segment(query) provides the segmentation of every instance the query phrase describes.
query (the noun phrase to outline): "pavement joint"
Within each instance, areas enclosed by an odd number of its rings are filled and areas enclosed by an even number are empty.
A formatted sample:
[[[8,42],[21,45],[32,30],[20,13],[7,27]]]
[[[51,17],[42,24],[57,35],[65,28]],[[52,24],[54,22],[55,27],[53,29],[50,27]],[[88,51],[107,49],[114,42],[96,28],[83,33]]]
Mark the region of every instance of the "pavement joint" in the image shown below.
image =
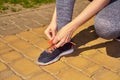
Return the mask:
[[[47,37],[45,36],[44,31],[45,30],[47,26],[41,27],[39,27],[48,24],[44,22],[49,22],[51,16],[55,5],[54,4],[50,4],[49,8],[45,7],[42,8],[24,12],[26,11],[14,14],[2,15],[0,19],[1,23],[0,24],[3,27],[0,27],[0,56],[0,66],[5,64],[5,66],[0,67],[1,68],[0,75],[0,77],[2,73],[6,74],[6,79],[7,78],[12,77],[11,79],[16,79],[16,77],[20,78],[20,80],[38,80],[42,77],[46,80],[50,79],[51,80],[82,80],[80,79],[87,80],[119,80],[120,78],[120,60],[119,55],[115,56],[115,57],[110,55],[109,52],[113,55],[113,53],[115,53],[119,52],[119,47],[117,42],[111,40],[109,41],[102,39],[97,36],[93,27],[94,18],[90,20],[75,32],[73,37],[75,41],[77,44],[77,48],[74,53],[63,57],[57,62],[47,66],[40,66],[36,64],[36,60],[42,51],[44,51],[48,45],[47,41],[48,41]],[[80,4],[84,2],[85,6],[86,4],[90,3],[85,0],[77,0],[77,5],[81,6]],[[76,15],[81,11],[77,11],[80,9],[79,8],[77,8],[75,14],[74,12],[74,16]],[[9,32],[9,30],[16,31],[14,34]],[[42,20],[44,21],[39,21],[39,17]],[[4,33],[5,31],[9,33],[9,34]],[[18,29],[18,31],[17,31],[13,29]],[[22,64],[22,67],[18,66]],[[10,74],[8,76],[6,73]],[[81,38],[85,38],[84,40]]]
[[[0,59],[0,62],[4,63],[11,71],[22,79],[24,79],[24,77],[23,77],[12,68],[9,64],[4,61],[5,60]]]
[[[104,67],[102,68],[107,69],[112,72],[117,73],[117,72],[110,69],[106,66],[97,62],[96,62],[88,57],[84,56],[83,57],[89,60],[98,65]],[[99,53],[98,52],[98,54],[99,54]],[[97,55],[97,54],[96,53],[96,55]]]

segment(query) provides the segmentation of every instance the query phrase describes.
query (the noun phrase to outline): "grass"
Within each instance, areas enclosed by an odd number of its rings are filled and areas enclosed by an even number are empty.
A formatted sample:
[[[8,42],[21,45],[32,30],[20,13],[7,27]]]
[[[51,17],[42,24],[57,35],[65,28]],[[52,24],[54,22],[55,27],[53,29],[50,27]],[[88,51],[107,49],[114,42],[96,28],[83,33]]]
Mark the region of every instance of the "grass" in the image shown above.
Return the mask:
[[[23,8],[34,8],[34,7],[39,7],[40,5],[44,3],[52,3],[52,2],[55,2],[55,0],[0,0],[0,12],[4,12],[5,10],[9,10],[10,9],[11,11],[16,12],[16,11],[19,11],[20,9],[16,9],[14,6],[18,5],[18,4],[21,5]],[[8,4],[13,6],[11,9],[8,5],[5,5],[5,4]],[[13,6],[13,5],[15,5]]]

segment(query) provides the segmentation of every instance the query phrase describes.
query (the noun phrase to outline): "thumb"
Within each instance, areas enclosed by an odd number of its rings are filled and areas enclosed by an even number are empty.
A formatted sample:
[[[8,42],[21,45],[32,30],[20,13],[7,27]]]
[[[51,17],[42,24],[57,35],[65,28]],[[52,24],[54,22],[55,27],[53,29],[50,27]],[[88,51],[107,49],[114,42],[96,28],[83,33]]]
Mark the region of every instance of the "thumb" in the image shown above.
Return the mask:
[[[53,30],[52,32],[52,36],[51,40],[53,40],[54,39],[56,34],[56,30]]]

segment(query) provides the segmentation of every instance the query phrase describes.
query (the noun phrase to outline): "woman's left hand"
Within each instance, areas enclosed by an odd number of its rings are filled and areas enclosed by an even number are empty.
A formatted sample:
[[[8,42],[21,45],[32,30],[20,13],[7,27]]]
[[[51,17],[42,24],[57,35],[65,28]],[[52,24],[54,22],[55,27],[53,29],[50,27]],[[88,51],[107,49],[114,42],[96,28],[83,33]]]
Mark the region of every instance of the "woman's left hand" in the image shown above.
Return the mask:
[[[57,34],[53,40],[53,45],[54,43],[57,48],[58,48],[62,46],[66,43],[70,42],[72,35],[74,31],[75,30],[71,29],[72,27],[68,24],[62,28]]]

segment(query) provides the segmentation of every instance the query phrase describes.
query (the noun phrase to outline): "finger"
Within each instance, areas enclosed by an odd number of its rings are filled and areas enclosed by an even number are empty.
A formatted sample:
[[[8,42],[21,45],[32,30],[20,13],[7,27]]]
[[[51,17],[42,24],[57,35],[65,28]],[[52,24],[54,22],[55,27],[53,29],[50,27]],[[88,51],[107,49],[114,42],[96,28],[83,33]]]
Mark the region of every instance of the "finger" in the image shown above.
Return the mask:
[[[70,42],[70,38],[68,37],[66,37],[64,44],[65,46],[66,43]],[[62,44],[62,46],[63,46],[63,45]]]
[[[50,45],[53,44],[53,40],[49,40],[48,42]]]
[[[51,40],[52,39],[51,32],[49,31],[45,31],[46,36]]]
[[[70,37],[68,35],[65,41],[66,43],[70,42]]]
[[[65,40],[62,39],[62,40],[55,45],[57,48],[58,48],[64,45],[65,44]]]
[[[52,39],[56,38],[55,37],[56,31],[54,29],[52,32]]]
[[[53,44],[57,44],[59,41],[59,40],[56,36],[53,40]]]

